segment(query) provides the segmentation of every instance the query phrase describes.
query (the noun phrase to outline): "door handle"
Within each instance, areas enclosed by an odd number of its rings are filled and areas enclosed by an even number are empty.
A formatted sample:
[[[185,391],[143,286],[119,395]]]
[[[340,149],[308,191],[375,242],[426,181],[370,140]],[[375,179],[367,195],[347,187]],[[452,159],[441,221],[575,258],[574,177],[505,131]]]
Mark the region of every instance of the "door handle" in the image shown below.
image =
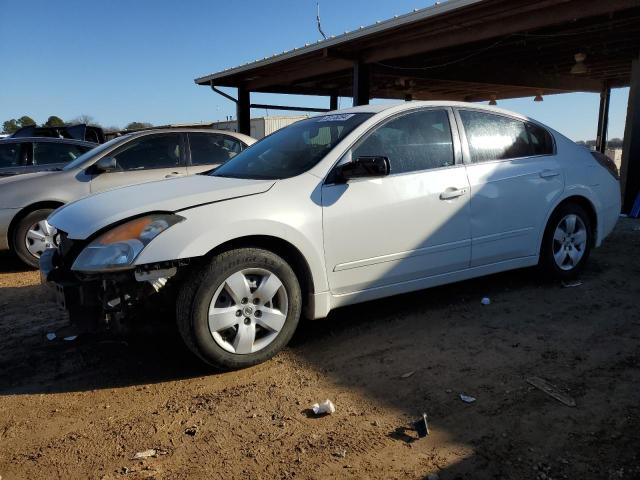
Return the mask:
[[[167,178],[172,178],[177,177],[185,175],[184,174],[180,172],[172,172],[170,174],[164,175],[166,176],[163,178],[169,179]]]
[[[450,187],[441,193],[439,197],[442,200],[448,200],[456,198],[462,196],[467,193],[467,189],[465,188],[459,189],[452,187]]]
[[[555,177],[560,175],[560,172],[555,170],[551,170],[545,169],[540,172],[539,175],[542,178],[550,178]]]

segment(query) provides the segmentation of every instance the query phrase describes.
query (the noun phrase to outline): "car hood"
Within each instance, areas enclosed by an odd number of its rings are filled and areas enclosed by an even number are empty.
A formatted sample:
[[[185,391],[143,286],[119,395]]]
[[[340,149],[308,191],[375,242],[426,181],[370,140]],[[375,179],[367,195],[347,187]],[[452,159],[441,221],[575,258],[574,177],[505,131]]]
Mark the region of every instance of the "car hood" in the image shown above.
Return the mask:
[[[97,231],[122,220],[150,212],[174,212],[209,203],[213,203],[267,192],[276,182],[272,180],[254,180],[227,178],[201,175],[159,181],[114,189],[93,195],[68,204],[55,211],[47,220],[56,228],[65,232],[73,239],[86,239]]]

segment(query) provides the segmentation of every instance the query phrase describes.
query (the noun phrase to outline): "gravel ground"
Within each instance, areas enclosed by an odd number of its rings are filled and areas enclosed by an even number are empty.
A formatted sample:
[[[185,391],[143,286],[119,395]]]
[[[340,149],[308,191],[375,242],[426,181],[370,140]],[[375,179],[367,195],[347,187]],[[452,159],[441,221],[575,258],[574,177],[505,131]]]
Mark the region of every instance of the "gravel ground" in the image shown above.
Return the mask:
[[[544,281],[530,268],[337,310],[325,321],[304,323],[289,347],[272,361],[243,371],[220,374],[207,370],[183,348],[173,327],[160,327],[123,339],[88,337],[69,342],[46,340],[45,334],[64,324],[64,316],[47,298],[34,271],[25,271],[8,255],[0,255],[0,474],[2,479],[99,478],[207,478],[341,478],[420,479],[436,473],[440,478],[627,479],[640,477],[640,222],[623,218],[603,247],[594,251],[580,286],[563,288],[556,282]],[[577,402],[572,409],[525,382],[531,376],[543,377]],[[329,397],[337,407],[335,414],[315,419],[308,407]],[[429,416],[430,436],[418,440],[410,424],[425,411]],[[134,460],[135,453],[154,448],[155,456]],[[460,392],[478,398],[470,405],[460,400]],[[484,307],[479,301],[486,295],[492,303]]]

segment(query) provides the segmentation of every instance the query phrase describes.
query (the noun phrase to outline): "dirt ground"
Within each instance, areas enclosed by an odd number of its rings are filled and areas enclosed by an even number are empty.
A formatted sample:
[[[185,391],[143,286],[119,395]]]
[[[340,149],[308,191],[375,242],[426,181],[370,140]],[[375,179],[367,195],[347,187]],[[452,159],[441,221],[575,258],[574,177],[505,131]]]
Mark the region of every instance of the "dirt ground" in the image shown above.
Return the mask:
[[[288,349],[268,363],[242,371],[221,374],[208,371],[183,348],[173,328],[162,328],[122,340],[87,338],[48,341],[44,336],[64,323],[64,315],[46,300],[36,272],[25,271],[10,256],[0,255],[0,478],[210,479],[335,478],[425,479],[434,472],[442,479],[552,479],[640,479],[640,221],[623,219],[605,245],[593,254],[580,286],[563,289],[559,283],[543,281],[531,270],[516,271],[334,311],[326,321],[305,323]],[[568,407],[525,382],[530,375],[547,379],[576,401],[576,408]],[[313,403],[330,398],[338,408],[335,414],[316,419],[308,410]],[[430,436],[419,440],[409,425],[425,411],[429,416]],[[133,459],[135,453],[155,448],[156,457]],[[461,402],[460,392],[478,398],[473,404]],[[491,304],[483,307],[479,300],[490,296]]]

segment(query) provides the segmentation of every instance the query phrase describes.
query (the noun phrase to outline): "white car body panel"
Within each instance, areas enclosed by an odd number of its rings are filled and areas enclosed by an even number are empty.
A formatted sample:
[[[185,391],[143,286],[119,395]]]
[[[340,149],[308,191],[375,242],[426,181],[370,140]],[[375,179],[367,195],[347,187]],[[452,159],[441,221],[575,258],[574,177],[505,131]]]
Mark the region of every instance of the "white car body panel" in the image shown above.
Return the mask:
[[[344,184],[324,185],[323,192],[325,253],[330,286],[332,294],[343,294],[467,268],[471,257],[471,243],[469,209],[469,190],[464,165],[454,167],[393,175],[377,179],[361,179]],[[439,196],[448,189],[455,188],[465,192],[461,196],[442,201]]]
[[[538,233],[546,218],[548,212],[562,192],[564,184],[563,175],[558,161],[555,156],[540,156],[466,165],[471,191],[471,226],[473,241],[471,267],[479,266],[521,257],[535,255],[538,249]]]
[[[596,216],[596,245],[600,244],[616,223],[620,208],[619,185],[615,178],[595,161],[588,151],[545,126],[556,141],[557,154],[476,164],[460,163],[452,167],[350,181],[346,184],[324,184],[328,173],[361,136],[394,114],[420,108],[462,107],[500,113],[526,121],[531,119],[499,109],[453,102],[410,102],[393,106],[367,106],[344,110],[339,113],[371,112],[376,114],[356,128],[310,170],[293,178],[266,181],[197,176],[118,189],[75,202],[56,211],[49,221],[75,238],[86,238],[111,224],[139,214],[160,210],[177,213],[186,219],[156,237],[135,260],[135,266],[203,256],[226,242],[252,236],[268,236],[288,242],[304,256],[312,277],[307,316],[320,318],[336,307],[536,264],[545,227],[554,209],[567,198],[577,195],[592,206]],[[448,188],[466,189],[463,195],[449,200],[439,199]]]

